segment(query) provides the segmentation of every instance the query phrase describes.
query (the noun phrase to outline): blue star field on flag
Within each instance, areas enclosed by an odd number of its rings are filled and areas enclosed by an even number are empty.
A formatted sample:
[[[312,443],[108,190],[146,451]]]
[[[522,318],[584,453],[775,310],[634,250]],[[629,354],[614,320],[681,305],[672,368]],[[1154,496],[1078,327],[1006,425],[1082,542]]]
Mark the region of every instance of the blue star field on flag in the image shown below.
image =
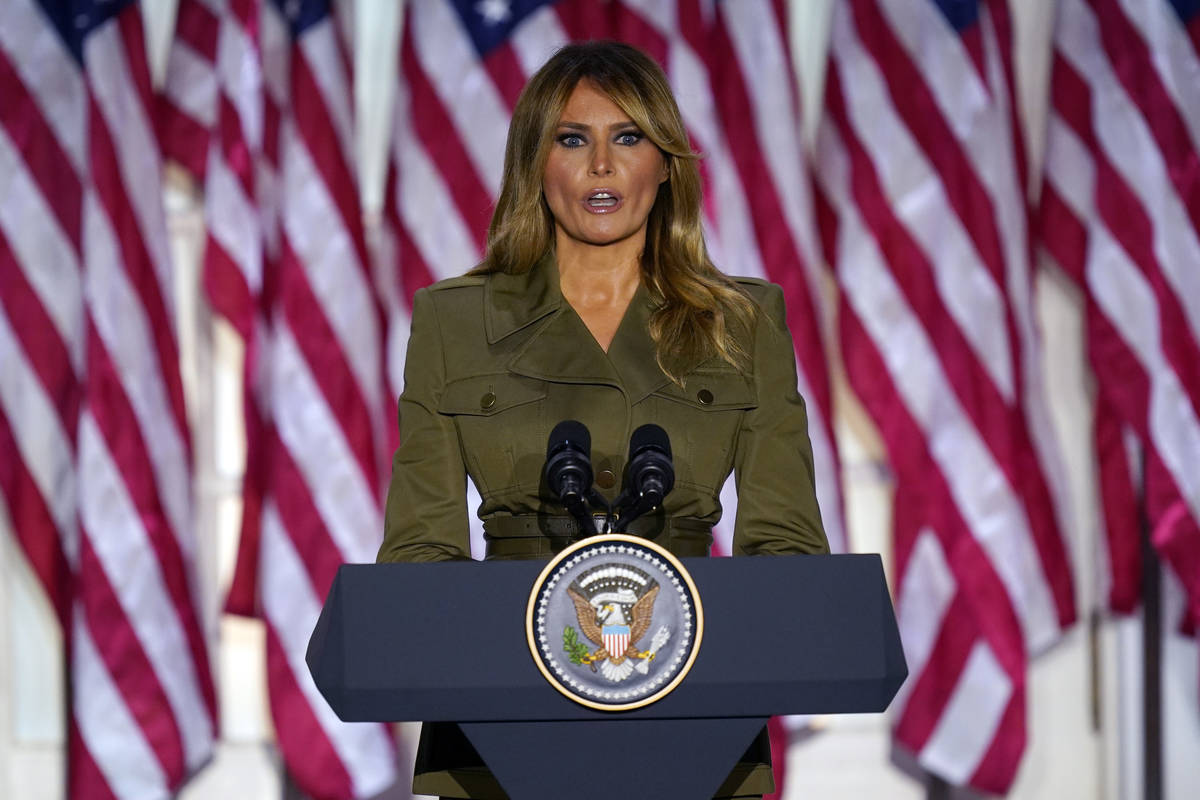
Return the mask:
[[[529,16],[545,6],[553,4],[553,0],[454,0],[453,5],[481,58],[505,42],[515,28]]]
[[[960,34],[977,23],[979,14],[978,4],[977,0],[932,0],[952,27]]]
[[[287,23],[292,36],[297,38],[309,28],[327,18],[332,10],[330,0],[271,0],[280,11]]]
[[[76,60],[82,64],[83,52],[83,42],[90,33],[107,21],[117,15],[137,0],[37,0],[47,17],[58,32]]]

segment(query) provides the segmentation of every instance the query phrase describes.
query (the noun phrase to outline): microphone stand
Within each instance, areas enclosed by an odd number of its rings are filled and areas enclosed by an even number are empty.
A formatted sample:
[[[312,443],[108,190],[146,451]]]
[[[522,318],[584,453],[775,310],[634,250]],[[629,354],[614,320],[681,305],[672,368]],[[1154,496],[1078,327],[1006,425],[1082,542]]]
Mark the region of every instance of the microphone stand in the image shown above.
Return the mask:
[[[549,438],[544,472],[547,483],[580,527],[580,539],[600,533],[623,532],[626,526],[636,518],[657,508],[674,486],[674,474],[669,440],[663,428],[651,423],[640,426],[631,436],[628,472],[625,484],[615,503],[611,503],[595,488],[590,460],[590,435],[584,423],[573,420],[565,420],[556,425]],[[596,520],[588,508],[604,511],[602,530],[596,532]]]

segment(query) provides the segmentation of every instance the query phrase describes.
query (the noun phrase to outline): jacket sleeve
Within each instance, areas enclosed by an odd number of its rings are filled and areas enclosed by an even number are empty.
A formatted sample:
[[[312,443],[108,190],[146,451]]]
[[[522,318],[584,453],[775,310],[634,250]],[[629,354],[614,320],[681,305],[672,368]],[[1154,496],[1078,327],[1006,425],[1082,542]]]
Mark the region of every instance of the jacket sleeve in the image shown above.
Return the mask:
[[[467,560],[471,558],[466,507],[466,471],[453,418],[437,413],[446,377],[442,333],[433,299],[429,291],[423,288],[414,295],[412,321],[405,365],[405,386],[399,401],[400,445],[395,454],[386,508],[384,540],[377,556],[377,562]]]
[[[738,437],[734,459],[735,477],[738,499],[733,548],[735,555],[756,554],[829,553],[815,491],[814,468],[804,399],[798,393],[794,348],[787,328],[782,289],[770,284],[766,296],[761,298],[761,313],[756,327],[753,362],[758,406],[746,412]]]

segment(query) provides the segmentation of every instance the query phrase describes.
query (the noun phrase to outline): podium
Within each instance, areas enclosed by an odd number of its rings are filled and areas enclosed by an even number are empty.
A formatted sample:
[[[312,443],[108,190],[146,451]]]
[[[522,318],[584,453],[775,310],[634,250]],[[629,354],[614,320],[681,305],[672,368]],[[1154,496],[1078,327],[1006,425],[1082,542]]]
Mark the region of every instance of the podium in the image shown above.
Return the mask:
[[[344,721],[454,721],[459,725],[513,800],[571,797],[577,800],[608,798],[615,792],[646,797],[709,798],[771,715],[882,712],[908,674],[879,555],[771,556],[681,559],[699,591],[706,624],[698,655],[687,677],[669,695],[650,705],[629,711],[592,710],[556,691],[537,669],[526,640],[525,619],[530,592],[544,564],[536,561],[458,562],[423,564],[344,565],[339,569],[309,644],[307,662],[319,691]]]

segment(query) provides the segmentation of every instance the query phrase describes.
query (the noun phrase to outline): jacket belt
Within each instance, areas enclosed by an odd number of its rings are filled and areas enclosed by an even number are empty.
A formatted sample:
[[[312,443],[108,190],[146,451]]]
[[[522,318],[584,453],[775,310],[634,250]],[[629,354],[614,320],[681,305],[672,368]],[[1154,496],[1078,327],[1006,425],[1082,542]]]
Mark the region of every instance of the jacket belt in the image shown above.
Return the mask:
[[[491,560],[548,558],[581,538],[581,529],[575,518],[564,516],[521,515],[506,517],[495,517],[484,521],[484,536],[486,543],[486,559]],[[674,518],[649,516],[635,519],[626,528],[625,533],[649,539],[679,557],[708,556],[713,539],[711,524],[700,519],[680,517]]]

